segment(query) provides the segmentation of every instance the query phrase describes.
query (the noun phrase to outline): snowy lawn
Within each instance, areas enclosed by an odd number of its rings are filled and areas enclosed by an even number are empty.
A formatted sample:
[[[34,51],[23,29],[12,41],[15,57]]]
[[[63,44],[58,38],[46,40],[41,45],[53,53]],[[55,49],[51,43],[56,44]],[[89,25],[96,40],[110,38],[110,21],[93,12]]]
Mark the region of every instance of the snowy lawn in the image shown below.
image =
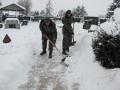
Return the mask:
[[[40,33],[36,28],[38,28],[38,25],[36,24],[31,24],[30,22],[29,27],[23,27],[19,30],[20,29],[1,29],[0,32],[0,67],[1,65],[0,72],[0,90],[17,90],[18,87],[24,80],[28,71],[31,67],[31,66],[34,62],[33,58],[34,46],[35,48],[37,44],[39,48],[40,43],[39,41],[41,40]],[[7,33],[10,37],[12,41],[8,44],[3,44],[3,38],[4,38]],[[34,25],[34,29],[33,27]],[[38,38],[37,36],[38,34]]]

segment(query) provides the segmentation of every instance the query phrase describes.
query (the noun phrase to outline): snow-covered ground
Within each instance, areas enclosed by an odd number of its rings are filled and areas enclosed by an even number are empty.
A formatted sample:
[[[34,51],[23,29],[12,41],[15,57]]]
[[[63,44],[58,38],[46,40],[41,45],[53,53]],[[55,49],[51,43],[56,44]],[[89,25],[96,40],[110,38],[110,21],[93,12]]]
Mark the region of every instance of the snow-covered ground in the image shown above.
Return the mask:
[[[0,72],[0,90],[17,90],[17,87],[23,82],[26,77],[27,72],[28,72],[31,67],[32,64],[34,63],[33,54],[34,47],[39,47],[41,38],[39,34],[41,33],[35,28],[38,28],[37,24],[31,24],[29,24],[29,27],[23,27],[19,30],[20,29],[1,29],[0,32],[0,67],[1,65]],[[3,44],[3,38],[4,38],[7,33],[10,37],[12,41],[8,44]],[[33,26],[33,25],[34,25],[34,29]]]
[[[59,53],[55,50],[54,49],[53,57],[52,59],[48,59],[48,54],[44,56],[40,56],[39,53],[40,53],[42,49],[41,42],[41,33],[39,29],[39,24],[37,23],[31,23],[31,21],[28,25],[23,27],[19,30],[13,30],[1,29],[0,32],[0,67],[1,65],[0,72],[0,90],[53,90],[120,90],[120,86],[119,85],[120,81],[119,74],[120,76],[120,71],[119,69],[107,70],[103,68],[96,62],[95,61],[95,56],[92,49],[91,45],[92,41],[92,34],[89,34],[87,30],[83,30],[82,28],[82,24],[78,23],[75,24],[75,40],[77,41],[76,45],[70,48],[70,53],[71,57],[67,58],[66,63],[69,64],[69,67],[66,67],[60,64],[60,61],[62,58]],[[58,36],[57,42],[57,46],[60,51],[62,51],[62,31],[60,27],[63,25],[59,22],[56,22],[57,26]],[[4,44],[2,43],[3,39],[6,34],[6,33],[11,37],[12,41],[12,42],[8,44]]]

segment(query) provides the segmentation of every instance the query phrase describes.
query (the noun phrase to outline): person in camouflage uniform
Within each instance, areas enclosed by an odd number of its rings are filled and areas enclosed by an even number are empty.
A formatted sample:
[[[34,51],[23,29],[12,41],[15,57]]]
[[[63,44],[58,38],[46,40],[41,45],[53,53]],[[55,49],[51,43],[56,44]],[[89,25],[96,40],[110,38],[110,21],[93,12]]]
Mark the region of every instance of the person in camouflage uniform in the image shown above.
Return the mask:
[[[67,10],[65,16],[65,18],[64,16],[62,20],[63,26],[62,30],[63,32],[63,38],[62,45],[63,51],[61,52],[65,55],[67,55],[66,51],[70,52],[69,51],[69,47],[71,46],[72,42],[72,35],[74,34],[73,29],[71,24],[74,23],[74,18],[72,17],[71,10]]]
[[[49,38],[49,40],[51,40],[54,45],[56,43],[56,39],[57,39],[57,29],[56,29],[56,24],[50,18],[45,18],[45,19],[41,20],[39,27],[40,27],[41,33],[42,33],[42,48],[43,48],[43,51],[40,53],[40,55],[43,55],[46,54],[46,48],[47,48],[47,40],[48,40],[48,38]],[[53,46],[50,41],[49,41],[49,58],[52,58]],[[48,36],[46,37],[46,36]],[[47,38],[47,37],[49,37]]]

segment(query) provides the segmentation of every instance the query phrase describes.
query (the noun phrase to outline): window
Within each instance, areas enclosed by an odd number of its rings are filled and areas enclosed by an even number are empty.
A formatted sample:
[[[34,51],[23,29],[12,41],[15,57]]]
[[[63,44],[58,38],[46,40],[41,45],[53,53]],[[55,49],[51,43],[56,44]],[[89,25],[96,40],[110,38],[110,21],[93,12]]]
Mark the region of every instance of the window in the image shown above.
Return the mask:
[[[16,28],[16,24],[9,24],[9,28]]]

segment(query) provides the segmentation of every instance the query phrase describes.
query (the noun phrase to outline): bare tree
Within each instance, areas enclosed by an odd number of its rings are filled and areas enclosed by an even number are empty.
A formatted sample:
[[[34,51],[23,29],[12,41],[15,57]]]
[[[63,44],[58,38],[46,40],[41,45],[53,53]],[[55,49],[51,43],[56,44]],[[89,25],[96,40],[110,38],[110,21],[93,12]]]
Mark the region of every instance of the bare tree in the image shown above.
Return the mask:
[[[0,17],[0,24],[2,21],[2,17]],[[0,15],[2,15],[2,11],[0,11]],[[0,2],[0,7],[2,4],[0,0]]]
[[[75,17],[80,17],[81,7],[79,6],[76,7],[78,8],[74,8],[72,12]]]
[[[107,11],[108,11],[106,15],[107,18],[109,18],[114,15],[114,11],[116,8],[120,8],[120,0],[113,0],[113,1],[109,7]]]
[[[88,15],[86,10],[84,6],[81,6],[81,8],[80,17],[87,16]]]
[[[34,16],[39,16],[40,15],[39,11],[35,11],[34,14]]]
[[[45,16],[49,17],[53,16],[53,11],[52,4],[51,0],[49,0],[46,6],[46,11],[45,9],[46,13],[45,11]]]
[[[45,12],[46,11],[42,10],[41,9],[40,16],[45,16]]]
[[[87,11],[86,11],[84,6],[79,7],[81,6],[76,6],[78,7],[74,8],[72,12],[75,17],[80,17],[87,16]]]
[[[25,14],[28,15],[31,9],[32,5],[32,4],[31,0],[19,0],[18,3],[19,5],[23,6],[26,10]]]
[[[58,10],[58,17],[62,18],[65,14],[65,11],[64,10],[60,10],[59,12]]]
[[[2,3],[0,0],[0,5],[1,7]]]

